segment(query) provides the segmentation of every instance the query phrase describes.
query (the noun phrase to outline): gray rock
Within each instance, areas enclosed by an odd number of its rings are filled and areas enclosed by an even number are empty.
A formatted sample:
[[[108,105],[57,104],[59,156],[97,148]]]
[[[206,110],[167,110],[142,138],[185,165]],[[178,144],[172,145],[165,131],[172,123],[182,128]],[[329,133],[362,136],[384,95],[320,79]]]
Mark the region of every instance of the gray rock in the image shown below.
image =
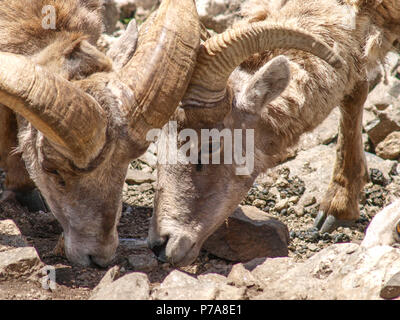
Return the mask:
[[[119,19],[123,19],[132,17],[134,13],[138,6],[142,4],[146,5],[146,3],[138,3],[141,2],[145,2],[147,1],[127,0],[113,0],[118,11]]]
[[[286,225],[279,221],[269,217],[262,211],[256,208],[248,206],[240,206],[216,232],[209,237],[202,248],[218,257],[232,261],[243,262],[249,261],[258,257],[280,257],[288,255],[288,250],[289,234]]]
[[[398,199],[392,203],[375,215],[373,219],[368,226],[366,233],[362,242],[360,246],[367,248],[371,248],[381,246],[393,246],[400,243],[400,239],[396,230],[396,226],[400,219],[400,199]]]
[[[118,277],[120,274],[120,268],[119,266],[115,266],[111,268],[110,268],[99,283],[93,290],[92,295],[93,295],[102,289],[108,286],[114,282]]]
[[[152,295],[152,299],[157,300],[211,300],[216,298],[217,294],[217,290],[216,286],[204,282],[200,284],[198,280],[195,278],[177,270],[174,270],[166,277],[160,286],[153,291]]]
[[[366,108],[376,110],[377,118],[364,125],[364,128],[375,147],[391,133],[395,131],[400,131],[400,101],[398,98],[400,94],[400,80],[391,77],[389,84],[381,83],[375,88],[369,96],[366,102]]]
[[[131,169],[128,169],[127,175],[125,180],[128,185],[137,185],[147,183],[152,183],[156,181],[156,176],[153,174],[141,171],[142,170],[137,170],[133,169],[129,168]]]
[[[148,300],[150,296],[150,284],[147,275],[142,273],[132,273],[122,277],[108,285],[102,287],[91,296],[90,300]]]
[[[215,300],[218,294],[218,290],[216,286],[211,284],[198,284],[194,286],[165,287],[160,287],[155,290],[152,295],[152,299],[157,300],[175,300],[179,301],[184,300]]]
[[[258,208],[264,208],[266,204],[266,201],[260,199],[256,199],[255,201],[254,199],[253,206],[254,206]]]
[[[34,247],[25,247],[23,248],[19,248],[8,250],[9,251],[0,252],[0,280],[17,279],[24,277],[30,277],[43,265]]]
[[[394,299],[400,297],[400,272],[396,274],[383,286],[383,287],[380,293],[380,297],[384,299]]]
[[[174,270],[166,277],[162,284],[153,291],[152,298],[155,300],[239,300],[244,298],[246,292],[245,288],[237,288],[227,284],[227,279],[223,276],[215,273],[203,275],[200,275],[197,279],[177,270]]]
[[[145,163],[149,166],[153,168],[155,168],[157,164],[157,157],[153,154],[150,152],[145,152],[140,158],[139,156],[139,160],[140,160]]]
[[[139,192],[143,192],[143,193],[147,191],[150,191],[154,189],[154,185],[149,183],[143,183],[141,184],[135,189]]]
[[[295,263],[292,258],[268,258],[261,264],[255,267],[252,272],[252,276],[256,279],[256,284],[261,287],[268,287],[269,283],[272,283],[279,280],[282,276],[286,274],[291,268],[295,266]]]
[[[149,10],[155,8],[160,2],[160,0],[116,0],[122,4],[121,7],[125,2],[127,5],[131,4],[135,5],[137,8],[141,8],[147,10]]]
[[[400,65],[400,58],[398,54],[398,53],[393,51],[388,53],[385,59],[385,67],[390,75],[395,76],[396,76],[397,70]]]
[[[125,19],[133,17],[136,11],[148,11],[154,8],[159,4],[160,0],[105,0],[103,6],[104,4],[104,20],[105,30],[107,34],[111,34],[117,30],[117,26],[120,19]]]
[[[315,197],[311,195],[306,195],[308,196],[302,197],[300,204],[303,207],[307,207],[312,205],[316,203],[317,201]]]
[[[16,248],[27,247],[28,245],[25,239],[22,235],[19,229],[16,225],[12,220],[2,220],[0,223],[0,252],[7,251]]]
[[[376,88],[375,87],[382,81],[383,75],[382,68],[381,70],[380,66],[373,69],[374,70],[369,70],[368,73],[368,77],[369,85],[370,89]]]
[[[394,52],[389,52],[386,57],[384,62],[385,76],[391,76],[395,77],[397,73],[397,68],[399,67],[400,63],[399,55],[396,52],[392,51]],[[381,82],[384,76],[384,71],[380,65],[373,70],[369,71],[368,76],[368,77],[370,84],[371,91]]]
[[[204,283],[215,286],[217,288],[217,292],[216,300],[240,300],[244,298],[246,290],[244,287],[240,288],[227,284],[227,278],[223,276],[218,274],[212,273],[213,274],[199,275],[198,279],[200,283]]]
[[[387,160],[383,160],[379,157],[375,155],[370,153],[366,153],[366,156],[368,168],[373,169],[371,168],[379,169],[383,174],[385,178],[385,179],[389,179],[389,174],[394,166],[396,162],[395,161]]]
[[[274,209],[278,212],[282,211],[283,209],[287,209],[289,206],[289,199],[284,199],[280,200],[277,204],[276,202]]]
[[[378,111],[375,106],[370,106],[370,108],[364,108],[363,117],[363,128],[367,128],[369,124],[370,123],[371,123],[378,120],[379,121],[377,113],[378,113]],[[368,135],[367,136],[368,138]]]
[[[197,0],[196,3],[197,8],[201,22],[207,27],[205,28],[211,29],[218,33],[220,33],[224,31],[236,21],[239,17],[239,11],[242,1],[238,0]]]
[[[178,287],[183,286],[181,287],[197,285],[198,281],[197,279],[187,274],[177,270],[174,270],[166,277],[160,286],[162,288],[174,287]]]
[[[227,284],[227,278],[224,276],[217,273],[209,273],[205,274],[199,275],[197,279],[201,282],[210,282],[214,283]]]
[[[245,288],[238,288],[228,285],[227,282],[226,277],[218,274],[208,274],[199,276],[198,279],[177,270],[174,270],[167,276],[159,287],[155,288],[152,294],[152,299],[157,300],[238,300],[244,298],[245,292]]]
[[[368,249],[363,248],[356,244],[349,243],[345,244],[337,244],[329,247],[316,254],[303,263],[296,264],[285,270],[283,264],[279,264],[279,277],[269,268],[272,277],[268,282],[264,282],[264,293],[251,298],[260,299],[314,299],[321,300],[328,299],[351,300],[356,299],[363,300],[380,299],[382,284],[387,282],[390,278],[400,270],[400,250],[389,246],[379,246]],[[259,276],[257,277],[261,282],[266,280]]]
[[[155,143],[151,143],[149,147],[145,153],[140,157],[139,156],[139,160],[143,162],[152,168],[155,168],[157,163],[157,146]]]
[[[252,271],[257,267],[260,265],[261,265],[269,258],[263,257],[261,258],[256,258],[250,261],[243,264],[243,265],[247,270]],[[279,259],[281,258],[277,258],[275,259]]]
[[[251,287],[255,285],[256,284],[256,280],[250,271],[246,269],[243,265],[244,264],[238,264],[234,265],[229,275],[228,276],[228,284],[230,284],[234,285],[238,287]]]
[[[384,159],[392,160],[396,160],[400,159],[400,131],[395,131],[390,134],[381,142],[377,145],[376,150],[376,154],[380,157]]]

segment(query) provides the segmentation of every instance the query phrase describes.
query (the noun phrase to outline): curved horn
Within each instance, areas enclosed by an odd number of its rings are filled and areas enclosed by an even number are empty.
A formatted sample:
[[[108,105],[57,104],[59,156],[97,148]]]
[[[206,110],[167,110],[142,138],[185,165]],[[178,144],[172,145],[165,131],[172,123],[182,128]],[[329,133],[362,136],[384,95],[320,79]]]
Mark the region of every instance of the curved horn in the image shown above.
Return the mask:
[[[229,30],[206,41],[200,50],[196,68],[187,92],[182,103],[186,107],[213,107],[224,98],[228,79],[234,69],[251,56],[255,54],[278,48],[285,49],[297,49],[311,53],[321,58],[326,61],[334,67],[340,68],[344,62],[341,57],[336,54],[332,48],[304,30],[289,28],[263,21],[250,24],[244,24]]]
[[[78,166],[85,167],[88,162],[97,155],[104,144],[106,131],[106,116],[103,110],[93,98],[80,89],[76,87],[70,82],[58,76],[35,64],[26,57],[8,53],[0,53],[0,103],[24,117],[38,130],[42,132],[55,147]]]
[[[160,128],[167,122],[176,109],[186,90],[193,72],[196,63],[198,50],[200,46],[200,26],[195,4],[193,0],[163,0],[158,10],[142,27],[139,36],[138,48],[133,57],[121,71],[120,76],[123,82],[129,86],[133,92],[132,102],[129,113],[131,128],[133,132],[141,137],[145,136],[149,129]]]

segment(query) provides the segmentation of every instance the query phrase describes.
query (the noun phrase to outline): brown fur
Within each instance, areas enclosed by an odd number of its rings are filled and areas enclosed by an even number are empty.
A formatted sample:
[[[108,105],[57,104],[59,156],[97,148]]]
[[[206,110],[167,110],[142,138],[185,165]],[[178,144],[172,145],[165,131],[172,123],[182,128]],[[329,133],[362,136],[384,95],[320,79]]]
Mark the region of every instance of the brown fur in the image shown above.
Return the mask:
[[[103,26],[99,16],[101,5],[99,1],[82,1],[68,0],[64,1],[50,0],[33,1],[29,0],[6,0],[0,2],[0,51],[32,56],[38,64],[46,65],[46,67],[59,74],[63,70],[62,75],[69,80],[82,78],[96,72],[111,70],[111,63],[105,58],[99,59],[100,53],[94,56],[89,54],[85,56],[91,59],[85,64],[81,64],[78,70],[72,70],[64,65],[66,59],[62,60],[66,53],[78,55],[77,59],[81,59],[84,54],[80,48],[83,40],[88,39],[92,44],[96,42],[102,31]],[[1,124],[0,141],[0,150],[1,154],[0,165],[7,173],[6,188],[17,191],[25,191],[33,188],[34,186],[27,173],[20,155],[14,152],[18,145],[17,136],[17,121],[14,113],[0,104],[0,120]],[[56,30],[44,30],[42,26],[43,15],[42,8],[46,5],[52,5],[56,8],[57,18]],[[87,70],[82,70],[82,66],[87,66]]]
[[[55,0],[2,0],[0,7],[0,50],[8,52],[26,55],[32,55],[38,52],[60,38],[60,32],[73,38],[84,36],[88,37],[91,44],[95,44],[103,29],[100,13],[101,7],[100,1],[94,0],[65,0],[61,1]],[[55,30],[44,30],[42,26],[42,21],[44,17],[42,13],[42,8],[48,5],[56,7],[57,21]]]
[[[101,4],[99,1],[69,0],[64,1],[50,0],[33,1],[29,0],[3,0],[0,6],[0,51],[30,56],[38,63],[70,80],[75,79],[81,79],[96,72],[110,71],[112,67],[110,61],[102,54],[89,45],[84,44],[86,39],[95,44],[102,31],[103,26],[100,17]],[[29,177],[20,154],[15,152],[18,146],[17,135],[17,122],[15,114],[0,104],[0,120],[1,124],[0,141],[0,165],[7,173],[5,185],[7,189],[18,191],[25,191],[34,188],[34,184]],[[52,5],[56,8],[57,22],[55,30],[44,30],[42,26],[43,15],[42,8],[46,5]],[[86,60],[77,67],[72,67],[68,65],[69,60]]]
[[[393,47],[393,42],[400,38],[399,24],[400,2],[396,0],[351,1],[354,7],[345,6],[342,0],[249,0],[243,6],[244,19],[234,27],[263,20],[293,28],[305,29],[335,49],[345,62],[342,68],[337,70],[310,53],[294,50],[274,50],[257,54],[246,61],[233,72],[229,80],[228,93],[232,92],[231,99],[226,99],[217,107],[221,110],[232,110],[223,121],[215,120],[210,127],[232,129],[243,128],[255,130],[255,170],[250,176],[239,176],[235,175],[236,165],[204,165],[200,173],[196,171],[196,165],[158,166],[159,190],[156,196],[155,209],[149,233],[150,243],[170,261],[179,265],[186,265],[195,259],[203,243],[212,232],[217,229],[242,200],[258,174],[274,166],[289,147],[297,143],[301,135],[317,127],[335,107],[339,106],[342,113],[336,163],[331,183],[321,206],[324,217],[332,216],[337,220],[353,220],[359,216],[358,200],[360,191],[367,180],[367,168],[363,151],[361,137],[362,110],[368,91],[366,79],[367,71],[378,64]],[[254,104],[247,92],[247,86],[254,82],[259,70],[267,63],[281,54],[289,60],[291,78],[288,87],[274,100],[262,105]],[[179,118],[185,123],[198,129],[195,119],[209,112],[198,107],[196,110],[180,110]],[[356,10],[356,29],[351,28],[349,19],[351,10]],[[275,95],[271,86],[265,86],[264,93],[267,97]],[[279,79],[276,75],[270,73],[265,75],[271,84]],[[322,231],[330,225],[322,224]],[[216,112],[210,114],[215,117]]]
[[[122,208],[122,190],[129,163],[145,152],[149,144],[145,137],[150,124],[163,126],[168,120],[183,95],[193,71],[200,42],[200,28],[194,2],[190,0],[165,0],[149,22],[142,28],[146,31],[138,34],[132,24],[125,34],[111,49],[117,68],[113,67],[112,61],[94,46],[102,30],[100,16],[100,0],[0,0],[0,102],[19,113],[18,117],[4,107],[0,105],[0,165],[7,171],[7,187],[19,191],[31,188],[32,184],[27,178],[26,170],[46,200],[52,212],[63,227],[65,252],[71,262],[86,265],[94,264],[105,266],[111,261],[118,245],[117,226]],[[43,5],[53,5],[56,9],[56,30],[42,29],[42,9]],[[12,155],[18,145],[18,154]],[[21,153],[26,169],[22,166]]]

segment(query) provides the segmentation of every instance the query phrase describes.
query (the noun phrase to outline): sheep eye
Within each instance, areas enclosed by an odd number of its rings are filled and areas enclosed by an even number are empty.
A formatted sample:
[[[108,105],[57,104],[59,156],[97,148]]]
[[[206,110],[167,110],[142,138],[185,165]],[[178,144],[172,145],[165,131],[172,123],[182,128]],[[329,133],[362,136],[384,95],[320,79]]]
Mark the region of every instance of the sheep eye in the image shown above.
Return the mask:
[[[400,220],[397,224],[396,229],[397,234],[400,236]]]
[[[58,184],[62,187],[65,187],[66,185],[65,181],[62,178],[60,174],[57,170],[46,166],[47,165],[42,165],[42,168],[46,173],[54,176],[57,177]]]

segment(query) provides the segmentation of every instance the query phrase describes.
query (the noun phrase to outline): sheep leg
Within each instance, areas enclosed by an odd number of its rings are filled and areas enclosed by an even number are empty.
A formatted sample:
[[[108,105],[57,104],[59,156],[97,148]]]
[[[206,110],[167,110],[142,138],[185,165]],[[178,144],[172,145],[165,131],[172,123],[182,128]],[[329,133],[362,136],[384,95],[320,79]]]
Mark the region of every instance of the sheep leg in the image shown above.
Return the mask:
[[[314,226],[322,232],[331,232],[341,225],[347,225],[359,218],[359,195],[366,182],[368,182],[368,171],[362,141],[362,123],[363,107],[368,95],[368,81],[362,81],[356,85],[351,96],[346,96],[340,107],[341,115],[336,161],[332,178],[329,186],[321,205],[321,210],[316,219]]]
[[[18,146],[17,135],[17,121],[14,113],[9,109],[0,105],[0,167],[6,172],[5,189],[16,192],[25,192],[30,191],[34,188],[34,184],[31,180],[26,169],[20,154],[13,153],[14,149]]]

